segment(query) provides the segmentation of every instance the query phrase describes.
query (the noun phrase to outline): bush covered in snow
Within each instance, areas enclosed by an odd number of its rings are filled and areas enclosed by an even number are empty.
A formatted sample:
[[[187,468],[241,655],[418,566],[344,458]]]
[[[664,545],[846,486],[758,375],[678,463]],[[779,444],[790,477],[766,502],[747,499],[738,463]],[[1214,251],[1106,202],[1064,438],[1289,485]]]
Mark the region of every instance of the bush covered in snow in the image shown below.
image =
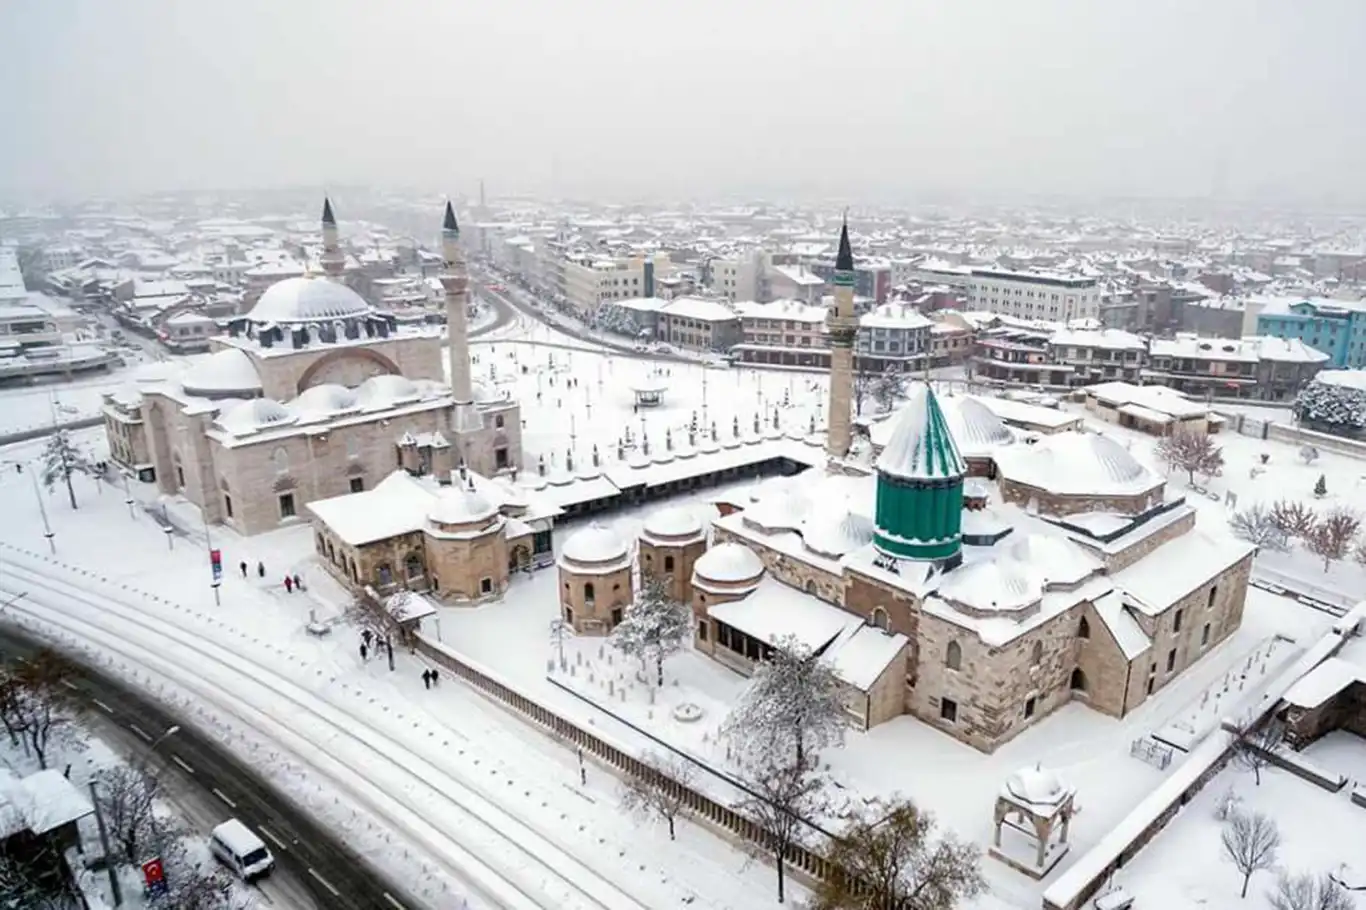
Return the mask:
[[[1331,371],[1321,374],[1301,391],[1294,404],[1294,410],[1298,419],[1307,424],[1336,432],[1355,434],[1366,431],[1366,384],[1357,384],[1334,381],[1337,374],[1349,371]]]

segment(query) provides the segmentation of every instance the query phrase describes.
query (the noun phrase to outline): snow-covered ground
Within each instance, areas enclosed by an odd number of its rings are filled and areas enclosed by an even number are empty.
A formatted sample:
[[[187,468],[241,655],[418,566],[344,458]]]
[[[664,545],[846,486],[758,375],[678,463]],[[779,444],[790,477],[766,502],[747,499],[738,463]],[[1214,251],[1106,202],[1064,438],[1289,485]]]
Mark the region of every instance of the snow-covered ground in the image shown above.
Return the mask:
[[[1113,883],[1136,897],[1135,908],[1244,907],[1260,910],[1271,906],[1265,895],[1277,882],[1274,872],[1254,873],[1246,902],[1238,900],[1242,876],[1224,854],[1220,840],[1221,823],[1215,818],[1215,808],[1222,794],[1231,788],[1240,798],[1242,811],[1267,813],[1278,826],[1282,841],[1277,864],[1293,874],[1337,872],[1344,862],[1359,872],[1366,871],[1366,811],[1350,802],[1351,784],[1334,794],[1275,766],[1261,769],[1261,786],[1255,785],[1253,773],[1234,764],[1214,778],[1138,856],[1114,875]],[[1366,740],[1338,730],[1305,749],[1304,757],[1320,767],[1366,779]]]

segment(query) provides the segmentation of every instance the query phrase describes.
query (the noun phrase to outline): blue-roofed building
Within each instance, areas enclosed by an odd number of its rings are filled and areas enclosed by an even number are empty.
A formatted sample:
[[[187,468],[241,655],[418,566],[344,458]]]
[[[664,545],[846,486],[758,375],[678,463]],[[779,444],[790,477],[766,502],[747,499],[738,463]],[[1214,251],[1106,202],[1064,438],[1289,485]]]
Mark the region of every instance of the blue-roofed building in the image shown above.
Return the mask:
[[[1266,301],[1257,317],[1257,334],[1297,339],[1329,356],[1328,365],[1334,368],[1366,368],[1366,301],[1348,301],[1325,298],[1277,298]]]

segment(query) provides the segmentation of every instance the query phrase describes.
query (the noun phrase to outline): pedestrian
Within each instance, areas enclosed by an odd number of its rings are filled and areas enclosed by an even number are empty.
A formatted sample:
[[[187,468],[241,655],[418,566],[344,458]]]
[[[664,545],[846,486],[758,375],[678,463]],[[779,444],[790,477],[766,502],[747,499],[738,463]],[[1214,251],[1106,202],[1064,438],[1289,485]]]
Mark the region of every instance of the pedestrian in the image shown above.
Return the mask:
[[[437,685],[439,676],[438,671],[434,668],[430,670],[433,688]]]
[[[372,642],[373,633],[368,629],[362,631],[362,638],[365,645],[367,646]]]
[[[363,662],[367,659],[368,649],[366,644],[362,643],[359,648],[360,656]]]
[[[421,675],[426,689],[430,690],[431,686],[431,680],[429,672],[430,671],[424,670]]]
[[[244,579],[248,576],[248,566],[246,561],[241,561],[240,566],[241,574]]]
[[[293,575],[293,581],[294,587],[301,591],[303,590],[303,584],[300,576],[297,573]]]
[[[266,571],[263,562],[258,561],[257,569],[258,573],[258,577],[263,579],[266,575]]]
[[[289,576],[285,576],[284,581],[284,586],[287,592],[288,593],[292,593],[293,587],[293,579]]]

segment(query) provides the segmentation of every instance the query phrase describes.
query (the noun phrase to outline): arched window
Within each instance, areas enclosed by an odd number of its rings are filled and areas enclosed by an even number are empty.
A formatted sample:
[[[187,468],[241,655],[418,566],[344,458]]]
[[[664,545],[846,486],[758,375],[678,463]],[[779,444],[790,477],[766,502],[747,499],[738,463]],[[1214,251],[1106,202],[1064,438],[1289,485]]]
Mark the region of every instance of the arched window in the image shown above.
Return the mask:
[[[817,586],[814,580],[806,580],[804,587],[806,594],[815,595],[817,592]]]
[[[1090,626],[1087,618],[1083,616],[1080,620],[1078,628],[1078,637],[1082,639],[1090,639]]]
[[[873,609],[871,616],[871,621],[872,625],[880,629],[885,630],[889,629],[889,616],[886,610],[879,606]]]
[[[1086,680],[1085,675],[1082,670],[1078,668],[1072,672],[1070,680],[1070,689],[1076,691],[1086,692]]]
[[[584,584],[584,599],[586,604],[593,604],[595,599],[594,585],[590,582]]]
[[[376,575],[378,582],[381,586],[387,586],[393,583],[393,574],[391,566],[385,562],[376,566]]]
[[[947,647],[945,657],[945,664],[949,669],[958,670],[961,668],[962,655],[961,646],[955,641],[951,641]]]
[[[405,572],[408,579],[416,579],[421,577],[424,572],[424,567],[420,556],[416,553],[409,553],[405,560]]]
[[[1033,645],[1031,652],[1031,665],[1034,666],[1041,664],[1043,657],[1043,647],[1041,642],[1036,641]]]
[[[674,557],[670,555],[666,555],[664,558],[664,571],[671,574],[674,570]]]
[[[283,475],[288,473],[289,467],[289,458],[287,450],[282,446],[278,446],[272,451],[271,458],[273,467],[277,475]]]

